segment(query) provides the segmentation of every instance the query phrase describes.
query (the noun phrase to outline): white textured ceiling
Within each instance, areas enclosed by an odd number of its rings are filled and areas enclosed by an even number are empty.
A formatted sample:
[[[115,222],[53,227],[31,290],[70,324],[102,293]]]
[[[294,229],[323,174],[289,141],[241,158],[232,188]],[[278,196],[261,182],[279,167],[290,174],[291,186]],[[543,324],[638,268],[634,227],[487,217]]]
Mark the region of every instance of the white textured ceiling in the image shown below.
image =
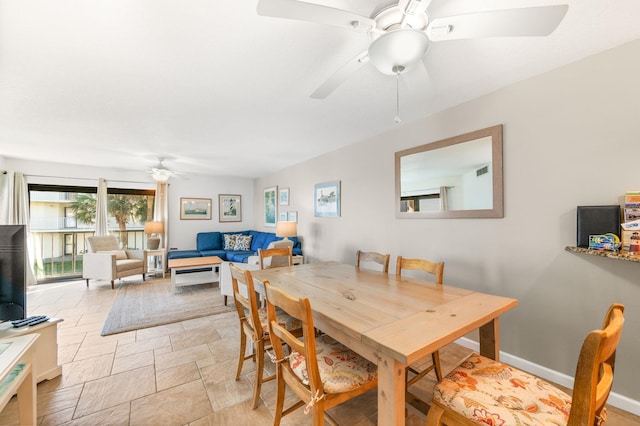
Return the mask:
[[[257,0],[0,0],[0,156],[146,171],[157,163],[157,157],[167,157],[166,166],[179,171],[220,176],[258,177],[394,128],[396,78],[380,74],[370,65],[365,66],[323,101],[308,96],[339,67],[368,47],[368,36],[335,27],[261,16],[256,13]],[[640,0],[482,0],[433,0],[428,12],[432,18],[485,10],[555,4],[569,4],[567,15],[556,31],[548,37],[447,41],[432,44],[425,60],[428,75],[418,68],[407,73],[401,89],[401,116],[406,123],[598,52],[640,38]],[[370,16],[393,1],[343,0],[315,0],[323,4]]]

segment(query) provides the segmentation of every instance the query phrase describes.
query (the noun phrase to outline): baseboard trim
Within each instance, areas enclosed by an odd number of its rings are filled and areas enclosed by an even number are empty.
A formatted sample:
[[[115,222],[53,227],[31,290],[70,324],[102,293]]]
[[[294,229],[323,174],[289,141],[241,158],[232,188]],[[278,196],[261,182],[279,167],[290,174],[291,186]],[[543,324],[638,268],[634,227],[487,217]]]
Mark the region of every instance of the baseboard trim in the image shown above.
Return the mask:
[[[518,357],[512,355],[506,352],[500,351],[500,359],[506,363],[547,380],[569,388],[573,388],[573,377],[567,375]],[[635,400],[611,391],[607,403],[615,407],[631,413],[635,415],[640,415],[640,401]],[[465,338],[461,338],[454,342],[460,345],[479,352],[479,344],[471,339]]]

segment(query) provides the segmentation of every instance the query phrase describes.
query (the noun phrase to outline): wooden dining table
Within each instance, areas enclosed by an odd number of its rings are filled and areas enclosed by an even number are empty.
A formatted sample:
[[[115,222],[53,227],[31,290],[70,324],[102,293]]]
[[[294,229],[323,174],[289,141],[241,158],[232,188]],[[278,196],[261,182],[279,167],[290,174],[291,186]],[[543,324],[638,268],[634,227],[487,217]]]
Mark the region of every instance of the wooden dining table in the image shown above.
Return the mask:
[[[518,300],[444,285],[358,268],[352,265],[329,262],[252,271],[257,291],[262,292],[265,280],[293,296],[309,298],[315,327],[339,341],[377,365],[378,369],[378,425],[405,425],[405,367],[413,363],[474,330],[479,329],[480,354],[496,359],[499,357],[499,318],[501,314],[515,307]]]

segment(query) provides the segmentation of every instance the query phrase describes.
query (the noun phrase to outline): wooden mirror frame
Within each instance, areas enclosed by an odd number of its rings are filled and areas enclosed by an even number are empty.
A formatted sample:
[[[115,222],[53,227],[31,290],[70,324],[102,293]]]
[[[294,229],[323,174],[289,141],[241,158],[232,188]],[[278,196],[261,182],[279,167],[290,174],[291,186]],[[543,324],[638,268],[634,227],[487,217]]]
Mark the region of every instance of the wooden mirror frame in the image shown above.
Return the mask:
[[[503,189],[503,173],[502,124],[486,128],[423,145],[396,152],[395,157],[395,210],[397,218],[504,218]],[[492,146],[492,165],[493,209],[463,210],[401,212],[401,159],[405,156],[431,150],[435,150],[483,138],[491,136]]]

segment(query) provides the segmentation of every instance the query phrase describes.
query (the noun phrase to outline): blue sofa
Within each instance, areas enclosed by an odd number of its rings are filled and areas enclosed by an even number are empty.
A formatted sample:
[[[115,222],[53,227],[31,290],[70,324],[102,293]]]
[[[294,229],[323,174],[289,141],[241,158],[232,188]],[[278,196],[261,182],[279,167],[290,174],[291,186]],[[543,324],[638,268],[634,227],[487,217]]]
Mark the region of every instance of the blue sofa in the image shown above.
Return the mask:
[[[263,249],[267,249],[270,243],[282,239],[273,233],[248,230],[247,231],[227,232],[202,232],[197,234],[196,239],[196,250],[180,250],[168,252],[168,259],[190,258],[194,257],[213,256],[217,256],[224,260],[239,263],[247,263],[250,256],[256,256],[259,248]],[[248,235],[252,236],[250,250],[234,251],[236,250],[224,250],[224,234],[235,234]],[[291,237],[290,240],[293,241],[293,255],[302,255],[301,243],[297,237]]]

